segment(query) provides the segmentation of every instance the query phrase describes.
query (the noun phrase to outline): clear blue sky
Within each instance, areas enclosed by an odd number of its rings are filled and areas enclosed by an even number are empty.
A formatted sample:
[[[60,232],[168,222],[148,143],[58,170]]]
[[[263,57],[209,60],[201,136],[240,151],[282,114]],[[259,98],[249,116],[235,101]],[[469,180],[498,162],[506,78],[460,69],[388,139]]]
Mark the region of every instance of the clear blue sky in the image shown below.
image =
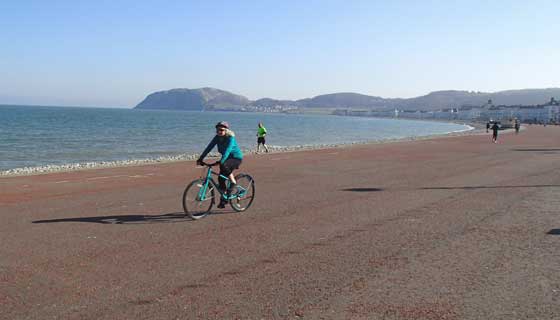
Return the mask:
[[[0,103],[132,107],[151,92],[175,88],[217,87],[254,99],[265,97],[281,99],[298,99],[333,92],[354,92],[385,97],[414,97],[433,91],[449,89],[484,91],[529,88],[560,87],[560,0],[540,1],[411,1],[287,1],[128,1],[49,1],[1,0],[0,5]]]

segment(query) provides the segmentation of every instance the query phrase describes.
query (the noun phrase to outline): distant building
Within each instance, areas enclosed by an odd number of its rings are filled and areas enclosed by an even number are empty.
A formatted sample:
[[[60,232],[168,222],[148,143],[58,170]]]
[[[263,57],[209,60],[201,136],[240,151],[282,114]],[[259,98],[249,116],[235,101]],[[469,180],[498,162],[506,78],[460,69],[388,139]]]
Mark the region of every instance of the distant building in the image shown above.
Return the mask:
[[[513,106],[499,105],[495,106],[490,98],[485,105],[480,106],[466,105],[456,108],[447,108],[436,111],[416,110],[405,110],[391,109],[377,111],[360,109],[337,109],[332,113],[339,115],[374,117],[424,119],[459,120],[469,121],[476,120],[487,121],[491,119],[506,122],[515,119],[525,122],[560,122],[560,104],[555,98],[551,98],[551,100],[544,105],[528,106],[517,105]]]
[[[457,113],[456,115],[457,119],[466,120],[477,119],[481,117],[482,107],[472,106],[463,106],[457,109]]]

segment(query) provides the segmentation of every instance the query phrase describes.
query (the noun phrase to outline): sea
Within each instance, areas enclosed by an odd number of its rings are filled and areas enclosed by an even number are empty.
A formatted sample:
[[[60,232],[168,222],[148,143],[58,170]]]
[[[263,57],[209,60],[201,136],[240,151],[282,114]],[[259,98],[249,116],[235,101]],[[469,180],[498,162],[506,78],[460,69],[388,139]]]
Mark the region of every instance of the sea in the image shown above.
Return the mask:
[[[30,168],[48,166],[61,166],[84,163],[101,164],[113,161],[123,162],[139,160],[192,159],[204,149],[215,133],[214,125],[220,121],[228,121],[236,136],[239,145],[246,152],[255,151],[257,126],[261,121],[267,129],[267,143],[273,151],[278,151],[418,137],[470,130],[471,126],[460,124],[439,122],[326,115],[268,113],[222,112],[199,112],[110,108],[17,106],[0,105],[0,173],[20,168]]]

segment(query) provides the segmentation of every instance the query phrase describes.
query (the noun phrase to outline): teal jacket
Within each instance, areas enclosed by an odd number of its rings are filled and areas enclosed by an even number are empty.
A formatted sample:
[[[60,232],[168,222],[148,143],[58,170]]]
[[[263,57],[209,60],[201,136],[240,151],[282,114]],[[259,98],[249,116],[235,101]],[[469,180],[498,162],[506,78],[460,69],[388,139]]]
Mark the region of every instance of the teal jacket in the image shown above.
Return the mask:
[[[201,155],[199,159],[202,159],[217,145],[218,150],[222,157],[220,161],[222,164],[229,158],[235,158],[240,160],[244,157],[238,145],[234,136],[220,136],[216,135],[211,141]]]

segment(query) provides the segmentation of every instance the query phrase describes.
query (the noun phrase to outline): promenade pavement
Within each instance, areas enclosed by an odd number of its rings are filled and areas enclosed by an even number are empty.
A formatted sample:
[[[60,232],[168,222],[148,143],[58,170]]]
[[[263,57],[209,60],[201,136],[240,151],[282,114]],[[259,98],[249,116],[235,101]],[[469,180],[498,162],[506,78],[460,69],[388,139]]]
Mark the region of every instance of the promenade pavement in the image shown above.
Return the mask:
[[[180,200],[185,184],[204,173],[191,162],[92,170],[0,179],[0,319],[429,319],[560,319],[560,127],[529,127],[518,135],[501,133],[497,144],[491,143],[491,134],[484,134],[296,152],[247,156],[241,168],[256,179],[256,201],[246,213],[236,213],[229,209],[219,210],[197,222],[183,216]]]

